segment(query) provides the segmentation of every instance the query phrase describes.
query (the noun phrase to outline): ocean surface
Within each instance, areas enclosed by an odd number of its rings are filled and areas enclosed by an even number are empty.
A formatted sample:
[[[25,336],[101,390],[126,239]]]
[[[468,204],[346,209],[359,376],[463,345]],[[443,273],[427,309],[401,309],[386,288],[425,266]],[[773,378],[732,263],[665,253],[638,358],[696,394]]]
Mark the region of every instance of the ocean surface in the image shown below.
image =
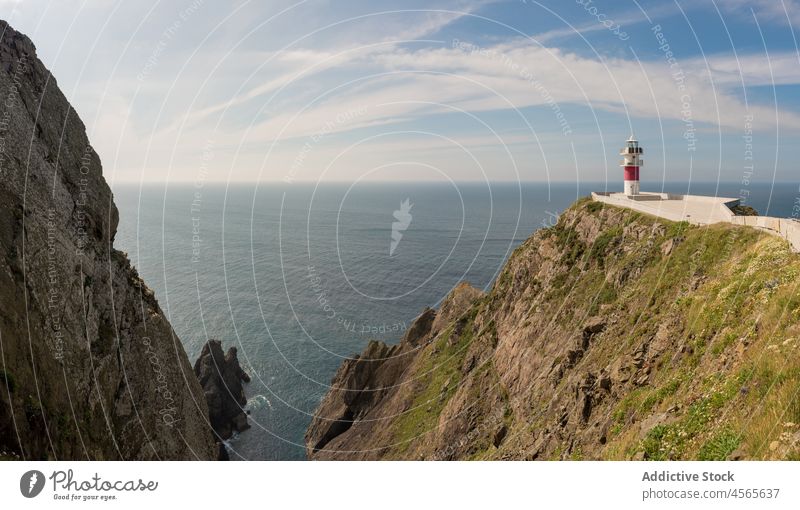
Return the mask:
[[[413,320],[426,306],[435,307],[459,281],[465,280],[480,288],[489,288],[512,250],[540,227],[554,225],[559,213],[578,198],[596,190],[620,191],[621,184],[435,184],[401,183],[229,185],[203,184],[115,185],[114,192],[121,217],[115,246],[126,252],[155,294],[193,361],[208,338],[221,339],[225,349],[236,345],[241,363],[253,379],[246,388],[252,428],[229,441],[232,460],[304,460],[303,434],[341,361],[361,351],[371,338],[396,343]],[[766,215],[789,217],[800,192],[797,184],[749,185],[747,203]],[[743,185],[706,183],[655,185],[644,183],[642,189],[739,197]]]

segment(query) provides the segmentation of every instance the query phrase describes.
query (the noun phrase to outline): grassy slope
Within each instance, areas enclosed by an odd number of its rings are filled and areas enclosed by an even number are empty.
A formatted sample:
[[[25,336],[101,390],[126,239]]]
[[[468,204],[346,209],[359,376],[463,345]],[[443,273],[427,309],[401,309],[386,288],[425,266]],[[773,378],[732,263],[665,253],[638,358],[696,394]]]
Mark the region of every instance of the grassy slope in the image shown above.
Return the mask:
[[[558,225],[532,238],[515,251],[491,293],[467,314],[468,325],[453,346],[449,340],[452,328],[421,352],[409,377],[417,378],[412,408],[392,424],[395,447],[386,457],[403,457],[410,444],[419,451],[435,432],[441,411],[468,377],[494,382],[472,390],[477,400],[482,392],[504,393],[491,358],[462,378],[460,368],[469,352],[494,349],[498,342],[494,324],[509,319],[511,305],[530,302],[529,316],[522,317],[519,329],[532,328],[546,316],[564,329],[580,328],[588,316],[616,317],[575,369],[600,370],[609,366],[624,353],[633,352],[644,337],[665,336],[668,347],[652,366],[646,385],[628,385],[604,401],[597,413],[606,415],[612,424],[601,446],[595,440],[582,443],[579,434],[546,451],[546,458],[590,458],[623,459],[644,455],[648,459],[725,459],[736,449],[753,458],[800,458],[792,437],[800,420],[800,292],[800,257],[790,253],[787,243],[750,228],[720,225],[703,228],[665,221],[583,200],[572,207]],[[552,403],[570,392],[566,376],[553,391],[502,396],[530,401],[529,410],[502,410],[500,419],[508,425],[510,439],[495,447],[482,432],[466,438],[474,443],[469,458],[519,457],[538,429],[554,422]],[[561,254],[556,277],[545,285],[527,274],[538,245],[547,239],[554,240]],[[603,228],[591,244],[582,243],[570,220],[584,214],[600,217]],[[667,417],[643,436],[641,422],[659,414]],[[648,227],[650,234],[639,239],[623,235],[628,227]],[[669,256],[663,253],[664,242],[677,241]]]

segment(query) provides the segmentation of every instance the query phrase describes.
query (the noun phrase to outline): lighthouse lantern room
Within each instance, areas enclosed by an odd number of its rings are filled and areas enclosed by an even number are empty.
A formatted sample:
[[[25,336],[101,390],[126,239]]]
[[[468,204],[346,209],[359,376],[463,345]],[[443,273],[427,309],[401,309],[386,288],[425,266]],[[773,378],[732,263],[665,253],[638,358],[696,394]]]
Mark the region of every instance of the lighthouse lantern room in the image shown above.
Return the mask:
[[[643,151],[635,137],[632,135],[627,141],[625,146],[620,153],[623,157],[621,165],[624,169],[624,194],[628,196],[632,196],[640,194],[640,187],[639,174],[640,168],[643,164],[641,157]]]

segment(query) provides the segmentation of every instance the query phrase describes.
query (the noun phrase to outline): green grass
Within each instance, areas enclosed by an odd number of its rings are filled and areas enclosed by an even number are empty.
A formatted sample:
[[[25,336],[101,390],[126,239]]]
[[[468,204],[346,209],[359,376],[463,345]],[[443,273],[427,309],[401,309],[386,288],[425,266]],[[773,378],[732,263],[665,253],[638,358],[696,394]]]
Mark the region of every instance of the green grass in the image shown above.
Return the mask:
[[[736,395],[741,386],[739,377],[725,382],[721,388],[714,389],[713,385],[708,394],[699,399],[689,406],[688,410],[677,422],[667,425],[658,425],[652,429],[641,443],[640,447],[645,453],[647,460],[661,460],[684,459],[692,456],[691,447],[697,437],[707,432],[709,423],[715,419],[720,411],[727,406]],[[720,439],[709,446],[706,453],[710,455],[714,451],[719,451],[721,444],[728,445],[730,441],[724,442]],[[707,381],[708,384],[719,383],[715,381]]]
[[[657,461],[669,460],[668,452],[665,447],[664,444],[670,430],[666,425],[659,425],[650,430],[650,431],[642,442],[641,447],[645,454],[645,458],[648,460]]]
[[[633,417],[635,412],[640,406],[640,400],[647,389],[639,388],[630,392],[621,400],[612,414],[612,418],[615,423],[623,424]]]
[[[735,332],[729,332],[724,335],[722,339],[713,344],[711,351],[713,355],[718,356],[730,347],[739,337]]]
[[[663,235],[646,235],[644,240],[622,238],[624,250],[615,250],[621,221],[611,219],[587,254],[597,265],[568,281],[576,298],[563,306],[575,309],[574,315],[581,318],[586,296],[596,297],[608,283],[595,275],[613,276],[624,270],[629,275],[615,290],[616,296],[602,298],[614,303],[620,326],[625,325],[625,338],[637,345],[636,339],[652,338],[661,323],[678,318],[668,348],[683,347],[682,356],[668,350],[662,357],[654,377],[657,387],[626,388],[620,400],[610,409],[612,421],[605,450],[621,457],[642,450],[652,460],[681,459],[722,460],[741,447],[757,458],[780,435],[784,422],[800,423],[800,357],[792,344],[784,347],[786,339],[800,338],[800,259],[779,239],[768,237],[755,229],[720,224],[698,229],[686,223],[663,222]],[[655,427],[640,441],[634,429],[654,412],[681,403],[670,422]],[[667,239],[680,239],[668,258],[661,256],[660,247]],[[631,215],[621,219],[627,225],[647,219]],[[590,316],[600,311],[596,305],[589,309]],[[614,208],[605,206],[604,216]]]
[[[654,407],[662,402],[667,398],[675,394],[681,386],[683,382],[683,377],[679,375],[663,386],[654,391],[644,399],[641,405],[641,412],[650,412]]]
[[[594,301],[588,315],[593,316],[598,314],[602,305],[610,304],[616,301],[618,296],[616,289],[611,284],[603,284],[596,295],[590,296]]]
[[[687,221],[683,221],[681,222],[668,222],[666,226],[666,237],[671,238],[679,238],[686,234],[692,227]]]
[[[716,225],[700,228],[684,223],[675,223],[584,200],[575,207],[592,215],[590,228],[599,220],[601,231],[593,244],[579,240],[589,229],[577,229],[575,210],[567,211],[556,226],[545,230],[537,237],[557,246],[547,274],[538,272],[541,253],[533,251],[537,243],[528,241],[515,251],[492,292],[485,299],[478,323],[485,324],[482,341],[488,346],[498,342],[494,320],[506,330],[511,313],[521,328],[532,328],[531,342],[551,341],[537,337],[543,316],[557,326],[545,330],[556,340],[579,333],[589,317],[608,316],[608,329],[593,342],[591,349],[582,360],[580,370],[602,371],[623,357],[628,377],[641,375],[628,358],[643,343],[656,342],[658,355],[648,361],[650,377],[646,383],[616,382],[593,415],[611,417],[606,444],[565,441],[543,453],[543,458],[561,458],[570,447],[570,458],[625,458],[643,450],[650,460],[685,459],[722,460],[739,447],[754,459],[769,456],[769,444],[784,432],[783,422],[800,423],[800,265],[800,257],[789,253],[785,242],[744,226]],[[400,457],[408,449],[405,444],[437,426],[440,414],[462,381],[460,371],[467,343],[473,339],[466,334],[452,347],[444,340],[422,351],[414,369],[417,381],[412,408],[394,422],[394,439],[404,444],[394,451]],[[553,393],[546,390],[531,397],[530,410],[519,410],[509,421],[509,429],[534,435],[557,419],[549,409]],[[509,452],[505,442],[498,450],[483,437],[474,438],[468,456],[489,460]],[[667,411],[668,418],[641,438],[639,428],[644,420]],[[489,382],[471,385],[470,402],[479,402]],[[663,256],[661,247],[668,239],[679,239],[668,257]],[[654,340],[658,330],[668,324],[670,337]],[[467,377],[487,377],[483,370],[474,370]],[[798,344],[783,344],[792,337]],[[441,388],[449,380],[446,392]]]
[[[597,238],[591,247],[589,256],[591,260],[598,264],[601,268],[604,267],[604,263],[606,256],[610,250],[619,245],[622,241],[622,227],[616,226],[602,232]]]
[[[587,210],[591,213],[596,213],[602,210],[603,210],[603,205],[605,205],[601,202],[593,201],[589,203],[588,203],[586,207]]]
[[[435,344],[423,351],[424,358],[417,374],[422,375],[422,380],[418,382],[413,403],[409,410],[401,414],[395,422],[392,442],[395,446],[396,453],[402,453],[407,450],[412,440],[435,428],[442,410],[457,389],[462,377],[460,369],[468,346],[473,338],[474,307],[473,314],[464,327],[458,342],[453,345],[449,345],[452,329],[440,335]],[[443,391],[446,382],[448,387]]]
[[[702,445],[697,456],[697,460],[714,461],[719,461],[726,460],[730,454],[739,447],[740,440],[740,436],[729,428],[725,428],[716,434]]]

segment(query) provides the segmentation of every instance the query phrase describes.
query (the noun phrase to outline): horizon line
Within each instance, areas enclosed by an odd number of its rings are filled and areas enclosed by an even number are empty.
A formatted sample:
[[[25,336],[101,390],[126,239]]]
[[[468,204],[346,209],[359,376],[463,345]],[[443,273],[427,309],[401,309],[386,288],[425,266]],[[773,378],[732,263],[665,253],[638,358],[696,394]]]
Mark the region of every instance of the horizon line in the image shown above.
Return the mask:
[[[191,180],[171,180],[167,181],[151,180],[136,181],[132,180],[118,180],[108,186],[121,185],[143,185],[160,184],[191,185],[199,187],[210,185],[242,185],[265,184],[298,185],[323,184],[356,184],[354,180],[329,180],[321,181],[301,180],[290,182],[283,180],[224,181],[220,180],[195,181]],[[582,181],[554,180],[521,180],[517,181],[509,180],[455,180],[451,181],[443,180],[382,180],[360,181],[359,184],[477,184],[565,184],[578,186],[584,184],[597,184],[624,183],[616,180],[586,180]],[[751,180],[747,185],[735,180],[670,180],[668,181],[640,181],[644,184],[713,184],[740,185],[745,188],[752,184],[795,184],[800,185],[800,181],[780,180]]]

